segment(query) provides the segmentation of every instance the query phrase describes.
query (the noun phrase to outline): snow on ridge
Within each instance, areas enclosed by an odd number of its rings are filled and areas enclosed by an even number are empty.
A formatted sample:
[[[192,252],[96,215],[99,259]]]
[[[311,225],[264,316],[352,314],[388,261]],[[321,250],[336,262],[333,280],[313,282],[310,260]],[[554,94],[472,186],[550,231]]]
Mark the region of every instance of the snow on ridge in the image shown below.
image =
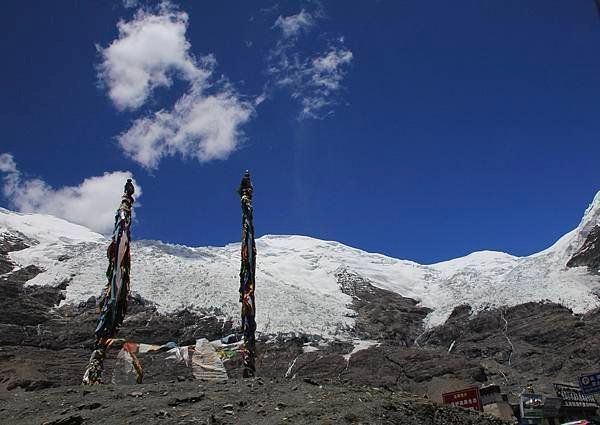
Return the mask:
[[[500,265],[514,264],[520,258],[503,252],[486,250],[482,251],[473,252],[465,256],[454,259],[448,260],[430,265],[429,266],[442,272],[451,273],[467,267],[482,269],[496,267]]]
[[[83,226],[69,222],[51,215],[18,213],[0,207],[0,232],[15,230],[32,239],[45,242],[100,242],[106,239],[103,236]]]
[[[24,236],[30,247],[22,250],[11,252],[10,257],[14,262],[22,267],[33,265],[40,267],[46,271],[28,282],[30,284],[57,285],[66,280],[75,272],[71,267],[73,263],[63,260],[76,257],[83,252],[89,252],[92,246],[102,247],[105,251],[106,239],[101,235],[92,231],[87,228],[50,215],[19,213],[0,208],[0,235],[4,233],[19,237]]]
[[[579,224],[578,228],[581,232],[585,233],[585,237],[590,232],[595,225],[599,224],[600,220],[600,190],[595,196],[592,202],[588,207],[585,212],[580,224]]]
[[[354,325],[353,313],[349,308],[352,299],[341,292],[335,274],[341,267],[370,280],[375,286],[418,300],[421,305],[435,310],[426,318],[427,327],[442,324],[456,306],[467,303],[476,311],[490,307],[510,306],[530,301],[548,300],[561,303],[580,313],[600,305],[593,292],[600,284],[585,268],[566,269],[566,262],[573,251],[579,247],[593,226],[600,223],[600,191],[576,229],[568,233],[548,249],[528,257],[518,257],[495,251],[478,251],[463,257],[429,265],[424,265],[379,254],[366,252],[337,242],[296,235],[267,235],[257,239],[257,280],[258,330],[266,333],[301,332],[331,337],[348,335],[345,331]],[[160,312],[171,312],[180,309],[218,309],[224,317],[239,317],[238,291],[240,244],[236,242],[220,247],[191,247],[154,241],[135,241],[132,246],[132,291],[156,303]],[[80,226],[49,216],[13,213],[0,208],[0,231],[17,231],[40,241],[37,246],[11,253],[11,257],[21,265],[36,264],[47,270],[31,280],[29,284],[54,285],[72,277],[66,293],[65,303],[76,303],[99,294],[105,282],[107,240],[100,235]]]
[[[531,255],[530,258],[550,255],[557,257],[566,263],[572,256],[582,245],[588,235],[595,226],[600,225],[600,190],[585,211],[580,222],[576,228],[562,236],[551,246],[537,253]]]

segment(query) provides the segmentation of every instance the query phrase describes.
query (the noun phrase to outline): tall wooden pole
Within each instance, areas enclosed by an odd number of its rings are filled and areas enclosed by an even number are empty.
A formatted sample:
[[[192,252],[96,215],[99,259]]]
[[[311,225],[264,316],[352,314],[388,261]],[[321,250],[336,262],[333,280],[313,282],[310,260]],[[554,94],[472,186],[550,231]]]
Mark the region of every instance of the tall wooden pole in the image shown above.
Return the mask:
[[[253,213],[252,201],[253,191],[253,187],[250,178],[250,173],[246,171],[238,189],[241,201],[242,215],[241,269],[240,270],[240,301],[242,305],[241,312],[241,317],[243,337],[243,377],[251,377],[255,376],[255,333],[256,329],[255,314],[255,281],[256,259],[256,249],[254,236]]]

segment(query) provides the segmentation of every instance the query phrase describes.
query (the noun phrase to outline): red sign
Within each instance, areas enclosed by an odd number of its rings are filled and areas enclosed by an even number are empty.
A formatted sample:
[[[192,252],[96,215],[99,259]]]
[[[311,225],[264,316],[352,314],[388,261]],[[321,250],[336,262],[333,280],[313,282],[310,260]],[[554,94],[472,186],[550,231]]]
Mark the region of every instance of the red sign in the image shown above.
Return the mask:
[[[466,389],[449,393],[442,394],[444,404],[452,405],[469,409],[477,410],[478,411],[482,411],[481,401],[479,392],[479,388],[474,387]]]

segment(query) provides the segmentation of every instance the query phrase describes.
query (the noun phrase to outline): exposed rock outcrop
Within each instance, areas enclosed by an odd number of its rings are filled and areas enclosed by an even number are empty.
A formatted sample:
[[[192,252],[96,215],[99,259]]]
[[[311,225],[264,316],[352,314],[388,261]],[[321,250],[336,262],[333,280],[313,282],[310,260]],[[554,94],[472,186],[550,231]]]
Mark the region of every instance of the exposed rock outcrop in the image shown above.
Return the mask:
[[[375,340],[394,345],[409,347],[413,345],[416,338],[423,330],[423,320],[432,310],[418,306],[418,302],[410,298],[404,297],[396,293],[376,287],[368,280],[341,267],[335,274],[342,291],[353,298],[351,307],[356,313],[355,333],[357,338]]]
[[[596,273],[600,272],[600,226],[596,225],[589,233],[583,244],[571,258],[566,265],[569,267],[587,266],[589,270]]]

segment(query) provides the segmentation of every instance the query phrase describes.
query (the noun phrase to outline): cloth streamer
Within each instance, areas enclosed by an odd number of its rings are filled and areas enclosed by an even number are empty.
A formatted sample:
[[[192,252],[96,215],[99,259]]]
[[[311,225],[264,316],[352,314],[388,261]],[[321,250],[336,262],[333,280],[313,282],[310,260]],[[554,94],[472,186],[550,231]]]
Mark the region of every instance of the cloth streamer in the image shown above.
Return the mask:
[[[236,357],[240,353],[241,343],[223,344],[221,340],[211,341],[204,338],[196,340],[195,345],[179,346],[174,342],[170,342],[160,345],[129,342],[122,339],[110,339],[107,344],[113,349],[121,347],[116,359],[111,382],[116,385],[141,383],[144,373],[141,366],[145,359],[159,353],[164,353],[164,359],[168,362],[162,367],[167,367],[167,364],[175,365],[179,364],[191,369],[191,374],[198,380],[214,382],[222,382],[228,380],[227,374],[224,362]]]

